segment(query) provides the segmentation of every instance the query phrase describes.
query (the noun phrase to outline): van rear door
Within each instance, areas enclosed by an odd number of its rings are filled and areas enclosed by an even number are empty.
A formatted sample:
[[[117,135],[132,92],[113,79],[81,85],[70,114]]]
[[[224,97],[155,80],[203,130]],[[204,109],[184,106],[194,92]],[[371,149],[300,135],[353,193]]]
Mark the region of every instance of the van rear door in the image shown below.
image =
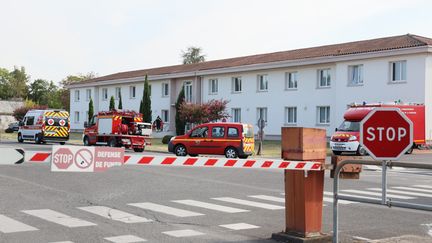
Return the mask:
[[[242,145],[244,153],[254,153],[254,137],[253,126],[250,124],[243,124],[242,144]]]
[[[66,111],[48,111],[44,113],[44,120],[45,118],[44,127],[44,136],[48,138],[68,138],[69,136],[69,113]]]

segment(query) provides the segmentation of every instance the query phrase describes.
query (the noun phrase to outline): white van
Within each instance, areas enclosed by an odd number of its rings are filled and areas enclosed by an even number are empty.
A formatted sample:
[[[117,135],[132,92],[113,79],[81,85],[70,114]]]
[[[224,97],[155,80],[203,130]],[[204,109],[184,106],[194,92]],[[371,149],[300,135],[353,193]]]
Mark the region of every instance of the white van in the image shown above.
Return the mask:
[[[45,142],[58,142],[63,145],[69,139],[70,125],[69,114],[67,111],[59,110],[29,110],[26,114],[22,121],[20,121],[19,126],[18,135],[17,140],[21,143],[25,140],[30,140],[34,141],[38,144]]]

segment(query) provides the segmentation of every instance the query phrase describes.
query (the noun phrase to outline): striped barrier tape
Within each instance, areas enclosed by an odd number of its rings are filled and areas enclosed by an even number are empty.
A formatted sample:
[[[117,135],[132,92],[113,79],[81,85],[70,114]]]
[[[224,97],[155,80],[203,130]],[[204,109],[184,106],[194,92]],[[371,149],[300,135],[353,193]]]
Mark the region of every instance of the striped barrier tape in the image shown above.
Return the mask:
[[[207,167],[244,168],[278,169],[301,170],[319,171],[324,169],[321,162],[305,161],[291,161],[268,159],[234,159],[220,158],[198,157],[187,157],[165,156],[129,155],[127,153],[124,157],[124,164],[129,165],[143,165],[166,166],[184,166]],[[25,154],[25,161],[35,163],[45,163],[51,161],[51,151],[44,152],[38,151],[27,151]]]

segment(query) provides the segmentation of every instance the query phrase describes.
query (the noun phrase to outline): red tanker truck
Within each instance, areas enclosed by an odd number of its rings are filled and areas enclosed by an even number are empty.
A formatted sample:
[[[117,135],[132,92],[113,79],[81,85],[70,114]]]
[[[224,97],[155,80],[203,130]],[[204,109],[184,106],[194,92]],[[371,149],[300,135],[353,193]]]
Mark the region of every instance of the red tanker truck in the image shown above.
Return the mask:
[[[376,107],[386,107],[399,108],[413,123],[413,145],[411,149],[406,152],[411,153],[414,148],[426,145],[425,132],[425,106],[422,104],[380,104],[355,104],[350,106],[344,114],[344,120],[331,137],[330,142],[330,147],[335,155],[339,155],[343,152],[354,152],[358,155],[366,155],[367,153],[364,148],[360,145],[360,123],[365,116]]]

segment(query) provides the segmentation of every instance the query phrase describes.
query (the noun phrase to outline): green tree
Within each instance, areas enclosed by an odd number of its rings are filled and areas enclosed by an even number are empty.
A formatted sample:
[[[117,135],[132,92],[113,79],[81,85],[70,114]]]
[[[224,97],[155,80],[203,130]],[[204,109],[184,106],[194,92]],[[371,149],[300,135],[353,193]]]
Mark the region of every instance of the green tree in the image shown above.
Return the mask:
[[[151,123],[152,121],[151,101],[150,94],[150,88],[148,80],[148,76],[146,74],[144,84],[143,97],[141,101],[140,108],[140,113],[144,114],[143,115],[143,121]]]
[[[41,79],[37,79],[30,83],[29,88],[28,98],[38,104],[43,104],[44,102],[45,106],[48,103],[46,99],[49,95],[48,96],[48,91],[50,84],[48,81]]]
[[[10,80],[11,78],[10,73],[7,69],[3,68],[0,68],[0,99],[7,100],[11,98],[12,96]]]
[[[182,51],[181,57],[183,58],[183,64],[190,64],[204,62],[205,60],[205,56],[206,55],[202,54],[202,50],[200,47],[196,47],[190,46],[192,47],[188,47],[186,51]]]
[[[26,73],[24,67],[14,67],[14,69],[10,74],[10,78],[9,83],[10,81],[10,86],[13,98],[26,98],[27,96],[28,89],[27,84],[30,78]]]
[[[93,72],[88,72],[90,73],[84,74],[70,75],[68,76],[60,82],[60,89],[58,90],[59,96],[61,100],[62,107],[67,110],[70,111],[70,92],[67,86],[77,82],[80,82],[86,80],[92,79],[97,77],[97,74]]]
[[[119,100],[118,109],[121,110],[123,109],[122,104],[122,100],[121,91],[119,94]]]
[[[110,100],[109,109],[110,111],[115,109],[115,103],[114,96],[111,96]]]
[[[177,101],[175,105],[176,113],[175,118],[176,134],[179,135],[183,135],[185,132],[185,121],[181,119],[180,114],[180,109],[181,105],[185,102],[185,96],[184,87],[182,87],[182,88],[177,99]]]
[[[89,123],[94,114],[94,107],[92,98],[90,98],[88,110],[88,121]]]

